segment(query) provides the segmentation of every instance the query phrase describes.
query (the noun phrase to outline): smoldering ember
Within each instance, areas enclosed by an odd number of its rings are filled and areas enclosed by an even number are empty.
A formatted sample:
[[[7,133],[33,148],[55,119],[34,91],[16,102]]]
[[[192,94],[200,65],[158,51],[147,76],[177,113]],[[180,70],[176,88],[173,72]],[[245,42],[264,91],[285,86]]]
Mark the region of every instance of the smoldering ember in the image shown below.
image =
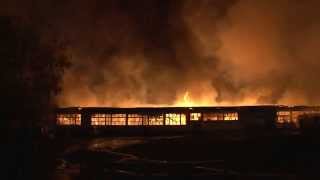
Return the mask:
[[[75,180],[139,178],[148,177],[218,179],[302,179],[319,179],[320,153],[320,70],[320,1],[316,0],[114,0],[26,0],[1,0],[0,5],[0,68],[2,106],[0,115],[3,138],[3,165],[4,173],[0,175],[0,179],[48,179],[57,180],[70,179]]]

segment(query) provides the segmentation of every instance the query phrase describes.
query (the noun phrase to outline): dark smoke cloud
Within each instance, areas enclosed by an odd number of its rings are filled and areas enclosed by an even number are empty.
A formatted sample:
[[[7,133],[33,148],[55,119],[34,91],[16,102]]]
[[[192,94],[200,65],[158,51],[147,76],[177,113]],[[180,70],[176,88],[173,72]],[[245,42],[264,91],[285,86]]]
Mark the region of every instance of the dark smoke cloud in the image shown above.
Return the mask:
[[[115,106],[168,105],[176,104],[188,90],[191,99],[195,102],[204,105],[256,103],[317,104],[320,100],[319,92],[320,86],[318,82],[320,62],[320,53],[318,49],[320,45],[320,19],[319,2],[315,0],[302,1],[298,0],[263,0],[259,1],[245,0],[134,0],[112,0],[106,1],[74,0],[63,1],[51,0],[34,0],[27,3],[9,0],[0,9],[1,14],[22,17],[25,22],[33,24],[47,39],[56,34],[68,44],[68,50],[73,66],[65,73],[63,91],[59,98],[60,105]]]
[[[315,104],[319,103],[319,97],[318,92],[320,87],[318,81],[319,74],[318,71],[320,64],[319,60],[320,54],[317,50],[320,44],[320,40],[319,36],[320,30],[320,12],[317,10],[320,6],[320,2],[312,0],[304,1],[293,0],[269,1],[256,1],[242,0],[237,3],[230,9],[227,17],[232,27],[227,29],[222,30],[219,36],[222,42],[223,46],[219,51],[221,59],[226,63],[231,65],[231,79],[240,83],[243,88],[239,90],[255,94],[259,103],[283,103],[290,104],[294,103],[309,104]]]

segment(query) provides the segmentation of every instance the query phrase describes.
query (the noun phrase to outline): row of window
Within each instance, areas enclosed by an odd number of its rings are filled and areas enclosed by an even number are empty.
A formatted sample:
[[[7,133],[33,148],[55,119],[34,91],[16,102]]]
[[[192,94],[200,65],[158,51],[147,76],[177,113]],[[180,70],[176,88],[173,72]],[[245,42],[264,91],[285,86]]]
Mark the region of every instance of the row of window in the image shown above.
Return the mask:
[[[298,122],[299,116],[307,114],[312,114],[319,113],[319,111],[280,111],[278,112],[277,113],[277,123],[284,124],[297,124]]]
[[[81,125],[81,114],[58,114],[57,117],[57,124],[62,125]]]
[[[223,113],[219,112],[221,113],[191,113],[190,116],[190,120],[195,121],[199,120],[208,121],[229,121],[238,120],[238,113],[236,112],[227,112]]]
[[[91,118],[91,125],[126,125],[126,114],[93,114]],[[150,115],[132,114],[128,114],[128,125],[163,125],[164,120],[163,115]],[[168,123],[167,121],[166,124],[168,125],[174,124],[169,122],[169,118],[170,114],[167,114]],[[179,121],[174,125],[182,125],[186,123],[184,123]],[[178,114],[176,115],[180,116],[182,115]]]
[[[153,114],[155,115],[150,114],[146,115],[140,114],[128,114],[128,116],[125,114],[93,114],[91,117],[91,125],[95,126],[102,125],[100,126],[111,125],[126,125],[126,119],[129,126],[130,125],[186,125],[186,115],[182,113],[166,113],[165,115],[161,114]],[[190,113],[190,120],[195,121],[201,120],[206,121],[219,121],[238,120],[238,113],[234,112],[230,113]],[[81,114],[57,114],[57,124],[62,125],[81,125]]]
[[[181,113],[167,113],[164,118],[163,114],[146,115],[140,114],[128,114],[128,116],[125,114],[93,114],[91,117],[91,125],[102,125],[100,126],[109,125],[126,125],[126,117],[127,119],[128,125],[186,125],[186,115]],[[239,119],[237,112],[213,113],[190,113],[190,121],[200,121],[198,120],[207,121],[234,121]],[[317,111],[278,111],[276,121],[280,124],[297,124],[299,116],[306,114],[320,113]],[[62,125],[81,125],[81,114],[74,113],[76,114],[57,114],[57,124]]]
[[[150,115],[136,114],[128,114],[127,121],[129,126],[130,125],[186,125],[186,116],[185,114],[173,113],[168,113],[164,115],[166,116],[165,117],[161,114]],[[126,125],[126,114],[93,114],[91,118],[91,125]]]

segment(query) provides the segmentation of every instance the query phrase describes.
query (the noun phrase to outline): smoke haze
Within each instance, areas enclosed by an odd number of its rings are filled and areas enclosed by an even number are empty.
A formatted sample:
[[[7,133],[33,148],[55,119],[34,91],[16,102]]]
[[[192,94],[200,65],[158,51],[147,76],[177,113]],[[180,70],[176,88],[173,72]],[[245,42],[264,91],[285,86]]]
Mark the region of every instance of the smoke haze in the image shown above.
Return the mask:
[[[320,103],[320,84],[318,80],[320,71],[320,2],[316,0],[224,0],[110,0],[106,1],[74,0],[63,1],[51,0],[35,0],[24,3],[6,0],[0,8],[1,15],[10,15],[20,17],[27,23],[32,24],[46,38],[56,35],[66,42],[72,67],[65,73],[62,92],[56,101],[62,106],[114,106],[183,105],[183,99],[187,92],[192,105],[238,105],[269,104],[303,104],[314,105]]]

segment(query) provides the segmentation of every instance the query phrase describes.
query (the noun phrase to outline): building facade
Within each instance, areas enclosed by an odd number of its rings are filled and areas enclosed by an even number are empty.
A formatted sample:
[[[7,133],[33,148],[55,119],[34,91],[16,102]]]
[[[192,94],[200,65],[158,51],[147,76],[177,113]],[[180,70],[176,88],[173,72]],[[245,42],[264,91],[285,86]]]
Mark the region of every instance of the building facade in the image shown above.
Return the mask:
[[[187,131],[196,130],[211,131],[215,129],[227,129],[261,128],[265,129],[284,128],[299,128],[299,117],[308,114],[315,114],[320,112],[320,107],[310,106],[231,106],[227,107],[170,107],[148,108],[124,108],[82,107],[60,108],[56,110],[56,123],[58,128],[63,129],[81,129],[84,131],[104,131],[109,132],[132,131],[136,130],[141,132],[157,130],[180,131]]]

